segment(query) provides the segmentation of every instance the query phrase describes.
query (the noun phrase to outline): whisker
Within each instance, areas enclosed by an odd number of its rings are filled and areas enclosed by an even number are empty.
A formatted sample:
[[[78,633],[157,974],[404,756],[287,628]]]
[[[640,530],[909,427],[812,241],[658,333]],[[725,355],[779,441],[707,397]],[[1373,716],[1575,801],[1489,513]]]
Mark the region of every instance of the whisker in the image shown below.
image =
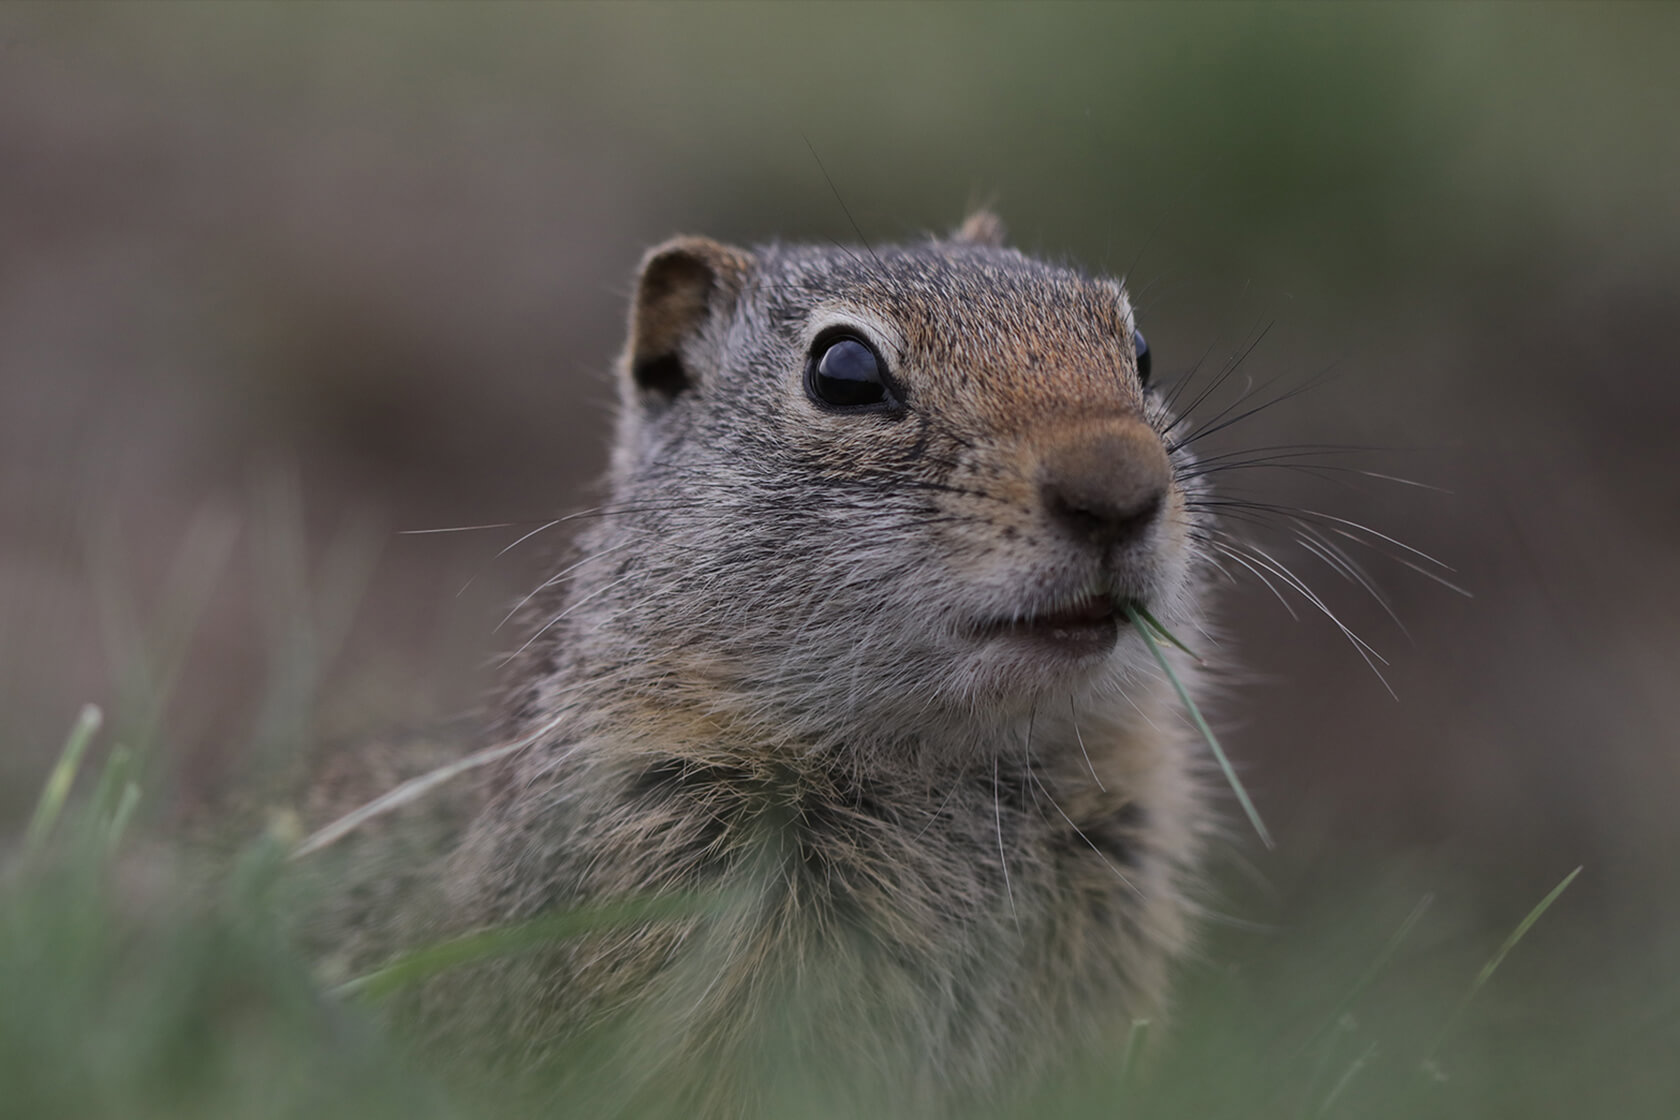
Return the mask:
[[[1343,622],[1294,572],[1261,549],[1251,544],[1241,548],[1250,559],[1268,569],[1304,598],[1331,622],[1355,648],[1392,697],[1399,699],[1378,666],[1378,661],[1386,666],[1387,660]]]
[[[959,787],[959,783],[951,783],[944,797],[936,808],[930,813],[927,821],[917,833],[913,842],[918,841],[928,832],[955,795]]]
[[[1364,589],[1378,604],[1404,636],[1410,639],[1410,633],[1395,611],[1390,601],[1376,586],[1362,568],[1334,546],[1317,542],[1303,532],[1294,537],[1302,546],[1319,558],[1334,571]]]
[[[1168,432],[1193,416],[1197,408],[1241,366],[1253,353],[1273,328],[1274,323],[1268,322],[1246,346],[1230,359],[1215,382],[1188,407],[1180,417],[1169,427]],[[1213,417],[1202,423],[1207,424],[1217,422],[1256,391],[1251,387],[1245,390]],[[1177,444],[1173,450],[1193,442],[1193,436]],[[1267,385],[1275,383],[1275,379]]]
[[[993,758],[994,766],[993,784],[994,800],[994,812],[1001,868],[1007,895],[1018,933],[1022,932],[1019,914],[1016,908],[1007,863],[1007,855],[1004,847],[1001,822],[1001,803],[999,791],[999,758],[995,754]]]
[[[1040,778],[1032,764],[1032,724],[1030,720],[1025,745],[1025,772],[1061,817],[1079,838],[1087,844],[1103,863],[1127,889],[1139,898],[1143,897],[1142,892],[1107,856],[1090,838],[1082,828],[1072,820]]]
[[[1300,617],[1292,605],[1266,575],[1230,546],[1220,542],[1208,542],[1223,555],[1255,575],[1278,600],[1292,619],[1298,622]]]
[[[1202,389],[1190,403],[1176,412],[1171,421],[1162,431],[1163,437],[1194,414],[1236,371],[1240,362],[1226,362],[1210,383]],[[1166,402],[1169,408],[1176,410],[1179,395],[1190,386],[1216,347],[1216,344],[1210,344],[1183,379],[1168,396]]]
[[[1268,514],[1296,524],[1309,524],[1315,521],[1332,523],[1332,532],[1369,547],[1370,543],[1355,534],[1360,533],[1403,550],[1444,571],[1451,572],[1455,569],[1431,555],[1357,521],[1303,507],[1293,507],[1247,499],[1195,497],[1187,500],[1187,506]],[[1242,519],[1241,513],[1226,512],[1223,516]],[[1390,557],[1399,563],[1400,557]],[[1266,522],[1257,520],[1258,525]]]
[[[1097,773],[1084,743],[1078,724],[1074,696],[1069,693],[1070,719],[1080,751],[1086,762],[1091,774],[1099,789],[1106,792],[1106,788]]]
[[[530,522],[500,522],[474,525],[398,530],[396,535],[431,535],[457,533],[516,527]]]
[[[627,541],[620,544],[606,548],[577,560],[539,585],[521,599],[493,628],[492,633],[498,632],[530,602],[535,596],[560,582],[567,576],[586,564],[626,548],[635,542]]]
[[[520,647],[501,661],[498,667],[505,667],[526,650],[540,637],[579,607],[603,594],[610,589],[636,577],[639,573],[633,571],[572,602],[535,633],[530,636]]]
[[[802,138],[830,189],[852,228],[878,268],[884,271],[885,267],[866,237],[865,237],[839,192],[835,184],[808,137],[801,133]]]
[[[1281,394],[1252,407],[1235,416],[1223,420],[1231,410],[1252,396],[1265,391],[1283,379],[1281,375],[1245,393],[1224,410],[1194,430],[1173,446],[1171,451],[1178,451],[1220,431],[1225,430],[1319,386],[1324,375],[1320,375]]]

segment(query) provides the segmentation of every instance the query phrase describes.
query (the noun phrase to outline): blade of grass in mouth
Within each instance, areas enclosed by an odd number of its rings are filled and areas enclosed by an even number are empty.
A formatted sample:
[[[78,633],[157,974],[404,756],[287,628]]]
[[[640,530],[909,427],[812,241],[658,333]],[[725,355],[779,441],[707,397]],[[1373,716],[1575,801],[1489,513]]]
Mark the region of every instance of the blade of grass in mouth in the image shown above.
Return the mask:
[[[1178,648],[1189,652],[1181,642],[1136,604],[1129,602],[1125,604],[1126,614],[1167,676],[1196,726],[1204,738],[1245,813],[1260,839],[1268,849],[1275,847],[1272,838],[1236,772],[1214,734],[1166,657],[1156,638],[1157,633]]]

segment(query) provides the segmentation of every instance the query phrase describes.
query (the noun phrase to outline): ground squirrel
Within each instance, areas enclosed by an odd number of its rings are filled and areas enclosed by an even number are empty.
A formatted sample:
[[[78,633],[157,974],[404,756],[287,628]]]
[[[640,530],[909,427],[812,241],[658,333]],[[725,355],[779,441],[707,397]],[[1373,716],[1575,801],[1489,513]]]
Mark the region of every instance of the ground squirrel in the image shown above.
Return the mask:
[[[1190,937],[1190,887],[1207,820],[1193,739],[1167,681],[1125,611],[1138,604],[1179,634],[1200,631],[1204,580],[1197,484],[1162,397],[1149,386],[1149,355],[1123,286],[1005,248],[997,219],[980,213],[950,237],[899,246],[739,248],[683,237],[648,252],[636,281],[606,502],[577,541],[575,558],[530,600],[498,741],[527,744],[502,762],[479,812],[434,878],[425,927],[434,935],[520,921],[578,905],[677,890],[724,900],[696,917],[641,923],[450,971],[411,996],[402,1012],[446,1047],[504,1067],[540,1068],[583,1038],[610,1038],[634,1077],[613,1082],[616,1106],[640,1111],[657,1099],[690,1114],[767,1111],[787,1070],[852,1102],[921,1114],[963,1111],[1091,1046],[1118,1046],[1133,1019],[1159,1013],[1170,965]]]

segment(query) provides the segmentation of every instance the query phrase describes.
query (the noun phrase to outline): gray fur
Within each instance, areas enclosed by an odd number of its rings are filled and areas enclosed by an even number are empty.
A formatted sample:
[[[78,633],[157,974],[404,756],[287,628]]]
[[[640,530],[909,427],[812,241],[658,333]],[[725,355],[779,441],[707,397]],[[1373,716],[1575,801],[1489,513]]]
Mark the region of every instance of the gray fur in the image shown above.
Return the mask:
[[[790,1076],[911,1114],[959,1113],[1092,1047],[1118,1047],[1133,1018],[1161,1015],[1170,965],[1190,939],[1190,887],[1206,823],[1196,760],[1170,691],[1139,637],[1124,626],[1111,654],[1075,665],[973,637],[973,623],[1058,609],[1093,591],[1142,602],[1175,633],[1197,632],[1203,591],[1182,454],[1175,455],[1161,523],[1123,555],[1098,555],[1048,525],[1034,474],[1055,448],[1090,431],[1131,433],[1158,456],[1169,416],[1134,373],[1131,307],[1118,284],[1038,261],[975,236],[872,250],[771,245],[749,253],[693,238],[670,243],[643,262],[605,509],[578,541],[582,564],[530,603],[498,734],[532,743],[506,766],[437,885],[432,935],[533,918],[556,908],[678,889],[720,900],[709,915],[597,935],[445,975],[404,1009],[446,1051],[523,1072],[575,1061],[577,1040],[609,1038],[634,1074],[608,1106],[641,1111],[657,1100],[691,1113],[777,1112],[776,1087]],[[905,394],[905,416],[835,414],[811,403],[802,378],[814,335],[840,322],[876,343]]]

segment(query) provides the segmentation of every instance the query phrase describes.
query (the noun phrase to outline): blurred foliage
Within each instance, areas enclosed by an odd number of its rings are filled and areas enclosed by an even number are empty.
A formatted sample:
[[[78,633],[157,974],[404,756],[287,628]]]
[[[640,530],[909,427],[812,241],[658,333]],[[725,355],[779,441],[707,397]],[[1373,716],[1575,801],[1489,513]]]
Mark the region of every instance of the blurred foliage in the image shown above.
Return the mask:
[[[0,1058],[5,1115],[36,1118],[416,1116],[606,1115],[581,1102],[622,1098],[626,1073],[579,1041],[563,1101],[519,1105],[517,1085],[449,1084],[438,1063],[385,1034],[358,997],[323,990],[285,932],[318,885],[285,858],[294,841],[273,827],[214,870],[203,856],[127,830],[136,775],[126,754],[113,754],[89,792],[64,801],[98,720],[83,716],[44,795],[30,847],[0,873]],[[1434,894],[1420,895],[1402,912],[1407,886],[1399,878],[1345,896],[1326,914],[1296,915],[1298,928],[1245,966],[1204,964],[1192,970],[1174,1026],[1138,1024],[1135,1044],[1045,1085],[1022,1085],[998,1115],[1199,1117],[1437,1117],[1655,1115],[1674,1104],[1666,1047],[1641,1023],[1639,1047],[1604,1058],[1602,1043],[1539,1021],[1515,1029],[1483,1014],[1475,999],[1505,982],[1498,969],[1573,876],[1535,907],[1474,974],[1472,957],[1450,945],[1463,915],[1439,912]],[[502,946],[451,944],[449,954],[464,961],[598,928],[600,923],[693,912],[685,905],[631,907],[618,917],[582,912],[515,929]],[[782,1115],[843,1116],[820,1092],[802,1090],[782,1075],[770,1086]],[[449,966],[437,952],[411,961],[426,970]],[[391,971],[378,976],[384,988],[404,979]],[[1605,1023],[1612,1037],[1635,1024]],[[1530,991],[1520,1005],[1538,1013]]]
[[[545,157],[607,162],[664,221],[683,214],[749,239],[790,230],[853,237],[804,141],[814,146],[867,236],[889,239],[951,224],[965,200],[997,199],[1028,246],[1079,253],[1091,266],[1124,268],[1148,232],[1164,227],[1175,272],[1215,272],[1284,255],[1311,263],[1316,274],[1360,278],[1386,295],[1423,281],[1473,290],[1479,279],[1443,262],[1515,271],[1511,256],[1559,237],[1672,252],[1680,227],[1672,202],[1680,158],[1669,115],[1680,93],[1672,61],[1680,24],[1667,6],[1325,5],[906,5],[894,6],[717,4],[538,7],[492,5],[297,9],[284,5],[94,6],[21,12],[10,50],[42,49],[108,70],[160,112],[214,92],[256,129],[290,119],[447,138],[519,132],[538,175]]]

